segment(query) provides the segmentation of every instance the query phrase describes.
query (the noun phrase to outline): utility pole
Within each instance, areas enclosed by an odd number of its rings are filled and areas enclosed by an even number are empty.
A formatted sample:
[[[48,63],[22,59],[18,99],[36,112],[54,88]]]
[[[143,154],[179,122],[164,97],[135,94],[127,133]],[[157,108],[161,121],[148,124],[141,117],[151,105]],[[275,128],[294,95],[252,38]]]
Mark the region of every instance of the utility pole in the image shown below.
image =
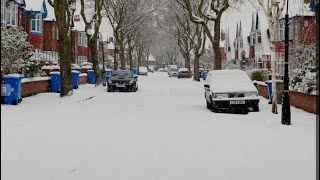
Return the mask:
[[[287,2],[287,11],[285,17],[285,60],[284,65],[285,63],[284,82],[284,86],[282,104],[282,121],[281,121],[283,125],[291,125],[291,111],[290,107],[289,90],[289,76],[288,69],[289,51],[289,19],[288,8],[289,0]]]

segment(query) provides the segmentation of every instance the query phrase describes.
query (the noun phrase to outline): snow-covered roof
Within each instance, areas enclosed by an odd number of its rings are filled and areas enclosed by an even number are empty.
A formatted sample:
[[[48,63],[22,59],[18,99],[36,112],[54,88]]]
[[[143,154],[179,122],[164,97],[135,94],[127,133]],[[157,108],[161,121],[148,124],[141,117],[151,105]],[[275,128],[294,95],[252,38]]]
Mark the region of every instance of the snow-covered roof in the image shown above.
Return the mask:
[[[55,21],[56,20],[54,12],[54,8],[48,3],[48,0],[45,0],[47,10],[47,14],[48,13],[46,18],[43,20],[48,21]]]
[[[188,68],[181,68],[177,71],[181,72],[184,71],[188,71]]]
[[[77,31],[81,31],[84,32],[85,30],[85,24],[81,15],[81,4],[80,0],[77,0],[76,3],[76,9],[74,15],[75,16],[79,16],[80,20],[78,21],[74,21],[74,27],[73,29]]]
[[[35,11],[39,11],[43,12],[43,5],[42,7],[44,0],[25,0],[26,7],[25,8],[26,10]]]
[[[110,42],[108,45],[108,49],[111,49],[109,50],[114,49],[115,49],[115,46],[113,42]]]

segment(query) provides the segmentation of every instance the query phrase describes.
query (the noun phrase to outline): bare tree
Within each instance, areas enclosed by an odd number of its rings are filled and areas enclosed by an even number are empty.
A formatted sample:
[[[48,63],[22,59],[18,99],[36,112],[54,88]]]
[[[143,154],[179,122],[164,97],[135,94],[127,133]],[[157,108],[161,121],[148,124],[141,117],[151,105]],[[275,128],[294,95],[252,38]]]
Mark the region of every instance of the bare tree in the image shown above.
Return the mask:
[[[281,1],[273,0],[268,0],[267,2],[263,0],[257,0],[267,18],[268,22],[269,29],[270,35],[270,39],[271,43],[270,44],[270,48],[271,52],[275,52],[275,47],[274,43],[276,40],[276,29],[277,23],[279,20],[283,12],[284,6],[286,5],[287,1],[288,0],[279,0]],[[278,113],[277,106],[277,101],[276,80],[276,65],[275,58],[271,56],[272,81],[272,112],[276,114]]]
[[[97,52],[97,44],[99,33],[100,26],[102,21],[102,16],[101,14],[104,3],[104,1],[102,0],[93,0],[87,1],[81,0],[81,15],[85,24],[85,31],[88,38],[90,51],[91,60],[93,64],[93,68],[95,73],[95,86],[98,86],[102,81],[100,72],[99,68],[99,64]]]
[[[181,6],[187,10],[190,20],[194,23],[203,25],[203,29],[211,43],[213,47],[214,55],[215,59],[214,64],[214,69],[219,70],[217,69],[221,69],[221,63],[220,40],[220,27],[222,14],[229,8],[230,4],[229,5],[229,0],[176,0]],[[209,26],[210,26],[210,22],[214,23],[214,30],[213,35],[211,32]]]
[[[71,44],[71,29],[73,26],[73,18],[76,7],[76,0],[59,0],[52,1],[54,0],[48,0],[49,3],[54,9],[56,19],[59,33],[59,42],[60,62],[61,84],[61,88],[60,95],[61,97],[72,94],[73,91],[71,77],[71,61],[72,57]]]

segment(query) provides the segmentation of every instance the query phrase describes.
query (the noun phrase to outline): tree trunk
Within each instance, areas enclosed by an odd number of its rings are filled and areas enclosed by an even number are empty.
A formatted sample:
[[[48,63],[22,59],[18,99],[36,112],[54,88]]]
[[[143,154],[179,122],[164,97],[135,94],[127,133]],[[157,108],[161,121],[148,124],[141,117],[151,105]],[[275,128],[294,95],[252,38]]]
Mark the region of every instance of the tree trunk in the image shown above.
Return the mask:
[[[132,52],[133,54],[133,48],[131,42],[131,38],[129,38],[128,41],[128,47],[129,47],[128,52],[128,56],[130,67],[131,72],[133,69],[133,57]]]
[[[56,10],[55,10],[58,15],[57,22],[59,32],[59,36],[60,42],[59,40],[60,60],[60,65],[61,83],[61,87],[60,96],[62,97],[68,95],[73,90],[72,86],[71,75],[71,61],[72,57],[71,44],[71,32],[69,28],[70,24],[67,20],[67,12],[66,14],[68,7],[67,0],[63,0],[65,1],[59,3],[55,3]]]
[[[91,60],[93,64],[93,69],[95,73],[95,86],[98,86],[102,81],[101,77],[101,73],[99,69],[99,62],[97,54],[97,37],[94,36],[89,39],[90,47],[90,52]]]
[[[114,51],[114,68],[112,69],[117,70],[118,68],[118,61],[117,56],[118,50],[118,46],[117,42],[119,38],[115,30],[114,33],[115,39],[114,46],[115,44]]]
[[[188,70],[188,77],[191,77],[191,66],[190,62],[191,60],[190,53],[189,52],[185,54],[185,68],[189,69]]]
[[[200,57],[198,52],[196,50],[195,54],[194,63],[194,81],[200,81],[199,70],[199,61]]]
[[[119,41],[119,54],[121,66],[120,68],[123,70],[127,69],[126,68],[125,55],[125,47],[122,39],[120,40]]]
[[[220,46],[220,18],[217,18],[216,22],[215,20],[214,29],[214,43],[211,45],[213,45],[213,49],[215,57],[214,62],[214,69],[217,70],[221,70],[222,68]]]
[[[276,114],[278,113],[277,100],[277,96],[276,79],[276,60],[274,54],[272,57],[271,55],[271,60],[272,78],[272,111],[275,115]],[[275,54],[275,45],[273,44],[275,41],[276,29],[277,19],[275,18],[273,22],[274,23],[268,23],[270,24],[269,26],[272,32],[271,35],[271,43],[270,48],[272,53]],[[275,10],[274,11],[275,13]]]

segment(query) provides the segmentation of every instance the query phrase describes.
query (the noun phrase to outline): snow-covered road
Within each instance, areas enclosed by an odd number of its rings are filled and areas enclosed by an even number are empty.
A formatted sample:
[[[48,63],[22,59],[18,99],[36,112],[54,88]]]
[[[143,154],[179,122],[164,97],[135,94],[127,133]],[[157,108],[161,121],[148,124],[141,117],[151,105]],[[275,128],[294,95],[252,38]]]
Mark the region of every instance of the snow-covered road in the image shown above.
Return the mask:
[[[290,180],[314,180],[316,176],[316,116],[297,109],[292,108],[292,126],[281,126],[281,114],[275,115],[270,112],[270,107],[265,99],[261,99],[261,111],[256,113],[251,112],[247,115],[235,114],[217,114],[206,109],[203,91],[203,84],[186,79],[168,78],[166,74],[156,73],[146,77],[139,77],[139,91],[135,93],[107,93],[103,86],[95,88],[91,85],[81,85],[73,96],[61,99],[58,94],[45,93],[28,98],[24,98],[22,104],[15,106],[1,106],[1,179],[6,180]]]

